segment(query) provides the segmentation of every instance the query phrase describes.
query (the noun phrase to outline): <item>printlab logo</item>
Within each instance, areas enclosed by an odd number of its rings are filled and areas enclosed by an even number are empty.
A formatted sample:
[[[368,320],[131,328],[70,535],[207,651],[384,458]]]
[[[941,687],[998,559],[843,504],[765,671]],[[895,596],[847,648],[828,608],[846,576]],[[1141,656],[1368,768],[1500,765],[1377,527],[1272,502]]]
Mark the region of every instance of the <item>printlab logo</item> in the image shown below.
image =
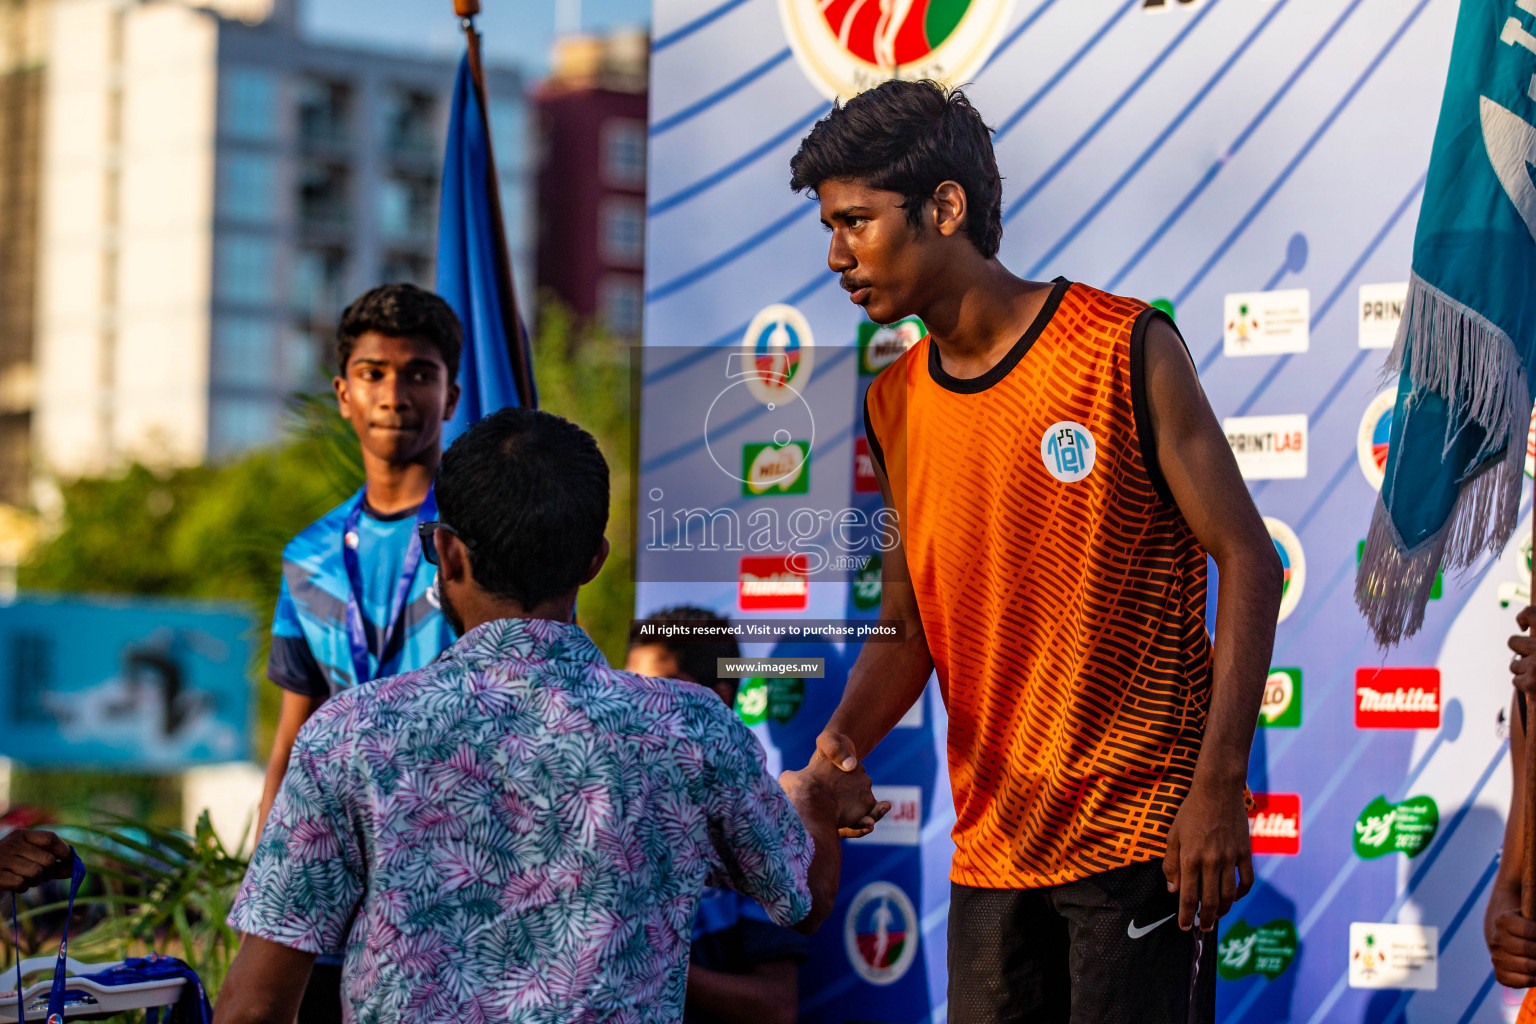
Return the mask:
[[[1408,287],[1407,282],[1387,284],[1362,285],[1359,290],[1360,318],[1358,328],[1358,344],[1360,349],[1389,349],[1393,347],[1407,299]]]
[[[802,555],[774,555],[770,556],[745,556],[739,562],[738,605],[741,611],[798,611],[807,609],[809,592],[806,568],[806,557]]]
[[[1299,539],[1289,526],[1277,519],[1264,516],[1264,522],[1281,560],[1283,572],[1282,597],[1277,621],[1282,622],[1294,611],[1299,603],[1305,583],[1306,573],[1306,560]]]
[[[857,338],[859,374],[863,376],[874,376],[890,365],[921,339],[926,332],[926,328],[918,317],[909,317],[890,325],[878,325],[867,321],[859,324]]]
[[[901,888],[891,882],[875,881],[861,889],[851,903],[844,922],[845,952],[856,973],[866,982],[881,986],[893,984],[904,976],[915,959],[918,942],[918,918],[912,902]]]
[[[743,470],[742,493],[745,498],[767,495],[802,495],[808,493],[810,470],[810,442],[791,440],[784,444],[770,443],[748,443],[743,450]]]
[[[743,681],[738,691],[736,703],[736,710],[741,720],[750,727],[769,720],[782,724],[791,721],[804,703],[805,683],[803,679],[778,677],[752,677]]]
[[[1356,699],[1355,722],[1357,728],[1375,728],[1438,729],[1441,724],[1441,677],[1438,668],[1358,668],[1356,674]]]
[[[1086,427],[1072,421],[1059,421],[1048,428],[1041,437],[1040,446],[1041,457],[1047,471],[1056,479],[1065,483],[1075,483],[1087,477],[1094,467],[1096,460],[1096,444],[1093,437]]]
[[[1292,728],[1300,726],[1302,714],[1302,670],[1298,668],[1275,668],[1270,670],[1260,711],[1259,725],[1269,728]]]
[[[1011,18],[1013,0],[913,0],[909,3],[868,4],[860,0],[779,0],[779,13],[786,36],[804,74],[829,99],[846,99],[893,77],[910,80],[932,79],[953,85],[966,81],[988,59]]]
[[[1241,918],[1229,927],[1218,946],[1218,976],[1225,981],[1236,981],[1257,974],[1273,980],[1289,968],[1296,956],[1299,942],[1294,923],[1286,919],[1277,919],[1255,928]]]
[[[1397,852],[1403,853],[1411,859],[1422,853],[1436,835],[1439,823],[1438,809],[1434,800],[1427,795],[1410,798],[1399,804],[1389,803],[1384,796],[1378,796],[1362,811],[1354,827],[1354,849],[1362,859],[1373,859]]]
[[[1306,414],[1243,417],[1229,417],[1223,421],[1223,428],[1244,479],[1299,479],[1307,476],[1308,420]]]
[[[1301,799],[1299,794],[1253,793],[1254,809],[1248,814],[1252,853],[1291,856],[1299,854],[1301,838]]]
[[[1380,490],[1384,480],[1384,470],[1388,455],[1394,408],[1397,396],[1396,388],[1380,393],[1368,406],[1362,419],[1357,436],[1357,453],[1362,473],[1375,489]]]

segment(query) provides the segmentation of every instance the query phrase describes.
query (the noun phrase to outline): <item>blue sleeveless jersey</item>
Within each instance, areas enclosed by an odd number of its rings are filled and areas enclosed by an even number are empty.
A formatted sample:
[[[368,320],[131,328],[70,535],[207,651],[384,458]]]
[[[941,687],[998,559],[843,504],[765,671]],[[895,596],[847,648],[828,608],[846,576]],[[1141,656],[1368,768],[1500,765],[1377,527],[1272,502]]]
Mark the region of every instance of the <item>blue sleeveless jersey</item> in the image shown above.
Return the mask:
[[[303,530],[284,548],[282,583],[272,628],[272,651],[268,665],[268,677],[283,689],[315,697],[328,697],[356,684],[346,626],[346,608],[349,584],[342,553],[346,520],[363,500],[363,490]],[[382,517],[365,509],[359,519],[358,559],[363,587],[360,603],[369,649],[369,666],[374,678],[420,669],[435,660],[456,638],[440,611],[435,585],[436,567],[422,561],[417,569],[407,601],[386,650],[381,650],[389,607],[416,523],[415,511]]]

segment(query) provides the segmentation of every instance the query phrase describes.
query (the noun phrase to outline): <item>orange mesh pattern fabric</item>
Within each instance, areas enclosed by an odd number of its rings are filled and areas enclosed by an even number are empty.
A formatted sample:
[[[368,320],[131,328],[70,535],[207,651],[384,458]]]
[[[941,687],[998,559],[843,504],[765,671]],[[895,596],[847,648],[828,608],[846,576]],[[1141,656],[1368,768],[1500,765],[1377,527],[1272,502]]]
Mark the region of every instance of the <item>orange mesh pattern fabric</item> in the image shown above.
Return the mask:
[[[957,814],[952,881],[981,888],[1031,888],[1068,882],[1163,855],[1169,826],[1189,787],[1203,731],[1212,670],[1205,622],[1206,555],[1143,455],[1133,392],[1132,352],[1149,317],[1162,315],[1137,302],[1060,281],[1033,328],[992,374],[971,383],[947,378],[925,338],[877,378],[868,391],[866,413],[874,444],[889,476],[919,610],[949,715],[948,758]],[[1040,450],[1047,431],[1064,422],[1087,429],[1097,446],[1093,469],[1076,483],[1057,479]]]

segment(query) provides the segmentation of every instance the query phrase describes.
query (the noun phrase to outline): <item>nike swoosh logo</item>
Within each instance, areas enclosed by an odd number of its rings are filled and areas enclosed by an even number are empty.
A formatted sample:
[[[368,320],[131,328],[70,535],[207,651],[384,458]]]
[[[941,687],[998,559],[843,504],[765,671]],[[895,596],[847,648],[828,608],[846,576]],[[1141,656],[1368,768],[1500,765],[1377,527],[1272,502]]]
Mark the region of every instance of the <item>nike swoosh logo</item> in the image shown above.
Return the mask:
[[[1127,933],[1128,937],[1133,940],[1139,939],[1176,917],[1177,912],[1143,927],[1137,927],[1134,920],[1128,924]]]

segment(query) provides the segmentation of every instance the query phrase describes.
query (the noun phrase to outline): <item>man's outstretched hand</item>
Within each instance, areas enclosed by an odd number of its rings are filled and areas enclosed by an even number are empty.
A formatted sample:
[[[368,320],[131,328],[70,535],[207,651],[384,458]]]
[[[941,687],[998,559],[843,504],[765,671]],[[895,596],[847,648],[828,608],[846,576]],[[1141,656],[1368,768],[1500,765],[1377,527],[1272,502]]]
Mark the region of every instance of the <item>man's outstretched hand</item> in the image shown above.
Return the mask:
[[[0,891],[23,892],[45,880],[70,878],[73,866],[73,857],[69,846],[53,833],[40,830],[14,830],[0,837]]]
[[[1198,775],[1175,818],[1169,834],[1163,868],[1170,890],[1179,892],[1179,926],[1186,930],[1196,925],[1203,931],[1210,931],[1236,900],[1244,897],[1252,887],[1254,879],[1248,821],[1242,785],[1202,784]]]
[[[867,777],[859,763],[854,742],[843,733],[827,730],[818,735],[816,751],[808,768],[819,765],[836,767],[841,773]],[[858,838],[870,833],[876,821],[890,809],[889,803],[883,803],[880,815],[871,819],[866,818],[851,824],[840,823],[839,835],[843,838]]]
[[[856,838],[868,834],[890,809],[891,804],[874,799],[871,782],[866,772],[856,764],[852,769],[841,769],[817,753],[805,769],[798,771],[785,771],[780,778],[781,785],[799,805],[801,797],[809,797],[812,803],[828,809],[834,816],[839,835],[845,838]]]

